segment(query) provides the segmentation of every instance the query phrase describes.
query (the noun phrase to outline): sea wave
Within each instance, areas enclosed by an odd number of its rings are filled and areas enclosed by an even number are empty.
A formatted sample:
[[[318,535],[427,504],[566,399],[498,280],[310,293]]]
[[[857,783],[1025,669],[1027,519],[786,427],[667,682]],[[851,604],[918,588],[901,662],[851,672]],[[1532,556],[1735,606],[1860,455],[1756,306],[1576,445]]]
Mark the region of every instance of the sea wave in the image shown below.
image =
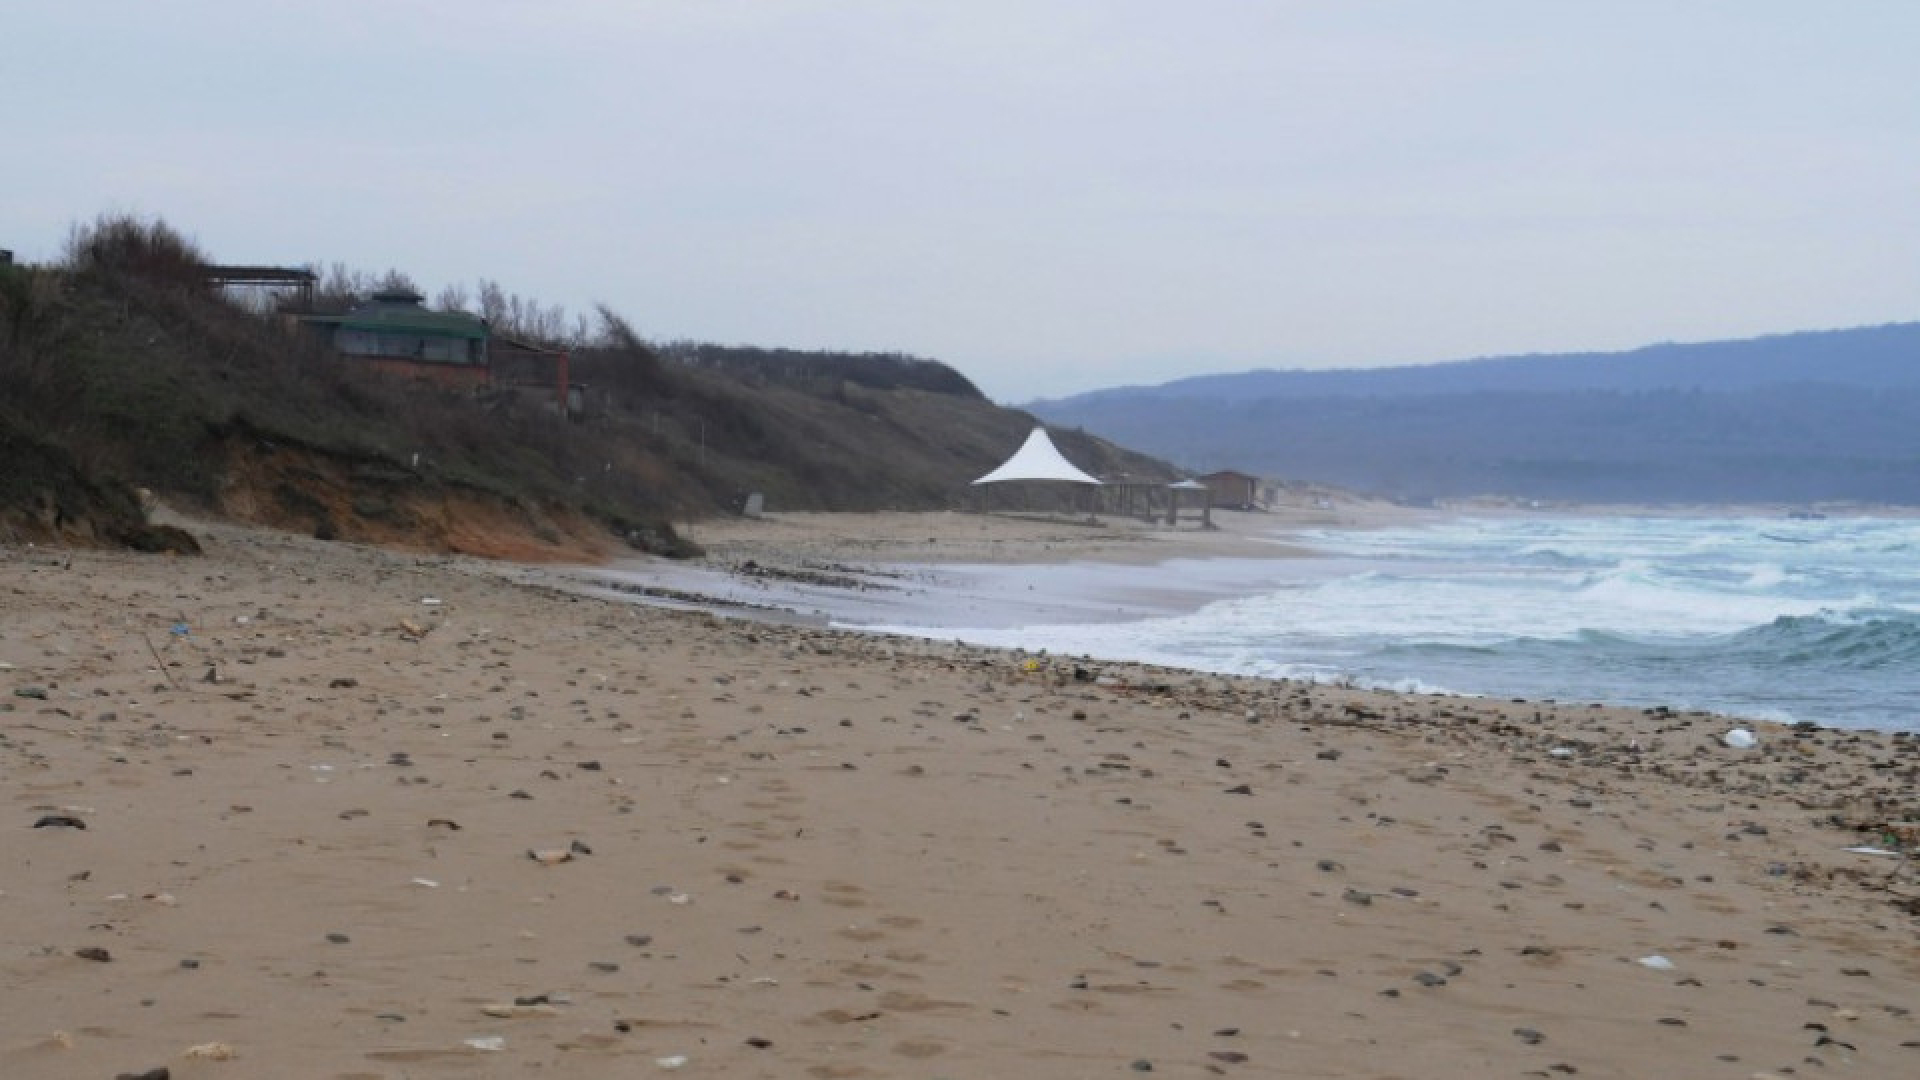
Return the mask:
[[[1728,643],[1729,651],[1785,666],[1812,667],[1827,670],[1865,671],[1910,668],[1920,663],[1920,615],[1904,611],[1872,610],[1841,612],[1825,611],[1810,615],[1781,616],[1770,623],[1738,633]]]
[[[1622,630],[1586,627],[1569,634],[1552,636],[1518,635],[1496,642],[1403,641],[1384,644],[1374,654],[1459,659],[1570,651],[1591,654],[1665,654],[1694,663],[1739,660],[1756,665],[1792,665],[1834,669],[1865,670],[1882,667],[1920,667],[1920,613],[1879,609],[1844,611],[1825,610],[1809,614],[1779,616],[1763,624],[1709,637],[1678,638]]]
[[[1438,689],[1501,697],[1668,705],[1850,726],[1920,731],[1920,565],[1892,549],[1920,546],[1920,522],[1558,518],[1549,522],[1466,522],[1365,533],[1324,533],[1312,539],[1329,558],[1288,564],[1250,588],[1185,614],[1091,625],[1012,626],[976,631],[947,627],[924,635],[1247,674],[1416,690]],[[1775,531],[1811,541],[1781,544],[1763,534]]]

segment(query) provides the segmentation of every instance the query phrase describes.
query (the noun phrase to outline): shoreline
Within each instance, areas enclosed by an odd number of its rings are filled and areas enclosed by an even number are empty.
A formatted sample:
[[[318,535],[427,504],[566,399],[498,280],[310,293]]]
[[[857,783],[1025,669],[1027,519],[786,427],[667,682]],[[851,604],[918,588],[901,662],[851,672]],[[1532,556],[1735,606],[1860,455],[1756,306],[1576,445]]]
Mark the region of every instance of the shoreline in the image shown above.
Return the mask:
[[[1719,718],[1676,712],[1390,694],[733,620],[594,599],[558,589],[545,571],[329,544],[258,530],[204,527],[204,559],[0,549],[0,788],[12,819],[0,828],[0,1070],[13,1077],[108,1075],[166,1065],[186,1080],[285,1069],[349,1077],[649,1073],[683,1057],[686,1075],[872,1077],[918,1073],[1033,1076],[1214,1075],[1786,1075],[1816,1058],[1833,1072],[1896,1076],[1920,1059],[1920,950],[1919,738],[1756,725],[1757,748],[1726,747]],[[86,827],[32,827],[47,816],[73,816]]]
[[[1348,669],[1340,652],[1226,653],[1187,640],[1173,622],[1218,602],[1287,593],[1358,569],[1391,573],[1339,548],[1311,550],[1304,530],[1343,531],[1481,521],[1606,521],[1587,512],[1438,513],[1369,504],[1331,514],[1309,506],[1278,514],[1222,513],[1218,530],[1174,529],[1127,520],[1077,521],[958,514],[790,515],[716,523],[714,553],[692,565],[659,560],[617,562],[571,572],[575,587],[586,593],[755,620],[1088,656],[1101,660],[1175,665],[1192,669],[1482,699],[1517,695],[1641,707],[1664,704],[1710,709],[1734,722],[1764,721],[1787,724],[1810,716],[1839,730],[1902,728],[1884,694],[1858,726],[1844,724],[1845,698],[1805,697],[1798,717],[1765,698],[1765,686],[1736,678],[1702,699],[1680,684],[1635,688],[1622,683],[1554,677],[1551,664],[1528,671],[1371,662],[1356,652]]]
[[[552,568],[557,581],[585,582],[585,592],[604,597],[624,595],[669,607],[816,626],[912,625],[916,615],[949,619],[955,610],[976,610],[995,627],[1053,620],[1115,621],[1192,611],[1249,584],[1276,576],[1259,567],[1319,558],[1292,538],[1293,530],[1325,527],[1362,528],[1427,519],[1429,515],[1353,500],[1339,508],[1295,507],[1272,513],[1219,512],[1210,531],[1184,520],[1178,527],[1123,517],[1088,519],[975,513],[769,514],[757,519],[727,519],[689,525],[685,533],[707,551],[699,560],[677,561],[651,557],[615,559],[590,566]],[[1173,562],[1188,568],[1241,567],[1200,584],[1184,584],[1179,573],[1148,574]]]

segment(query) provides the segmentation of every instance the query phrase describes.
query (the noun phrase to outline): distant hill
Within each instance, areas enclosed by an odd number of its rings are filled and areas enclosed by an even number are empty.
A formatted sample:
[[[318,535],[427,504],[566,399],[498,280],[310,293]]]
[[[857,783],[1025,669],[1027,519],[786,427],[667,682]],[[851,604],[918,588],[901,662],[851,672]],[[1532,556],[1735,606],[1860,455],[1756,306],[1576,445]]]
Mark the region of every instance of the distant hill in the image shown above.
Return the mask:
[[[1077,427],[1197,469],[1234,468],[1271,477],[1336,485],[1393,497],[1416,499],[1484,494],[1594,501],[1722,502],[1844,500],[1920,504],[1920,322],[1702,344],[1663,344],[1626,352],[1515,356],[1373,370],[1269,371],[1200,376],[1153,387],[1126,387],[1028,405],[1052,424]]]
[[[550,387],[448,386],[385,374],[342,360],[321,338],[288,320],[237,307],[209,284],[207,259],[165,224],[105,219],[78,231],[69,258],[53,266],[0,265],[0,541],[180,546],[191,540],[157,534],[142,521],[140,487],[194,512],[360,542],[524,558],[579,558],[621,539],[655,552],[686,552],[669,523],[739,511],[747,493],[761,493],[769,510],[939,509],[963,503],[970,483],[1018,447],[1035,421],[1029,414],[995,405],[949,366],[916,357],[694,345],[652,346],[609,312],[601,338],[571,345],[571,376],[588,408],[563,419]],[[1089,436],[1065,433],[1061,449],[1091,471],[1172,477],[1172,468]]]

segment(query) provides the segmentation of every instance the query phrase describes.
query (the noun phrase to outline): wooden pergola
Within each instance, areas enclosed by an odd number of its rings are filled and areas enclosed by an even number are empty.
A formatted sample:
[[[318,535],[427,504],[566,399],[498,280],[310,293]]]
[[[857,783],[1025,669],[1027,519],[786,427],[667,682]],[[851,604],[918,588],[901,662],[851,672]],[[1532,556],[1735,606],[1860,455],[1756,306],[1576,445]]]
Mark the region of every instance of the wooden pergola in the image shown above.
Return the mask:
[[[219,288],[242,287],[290,289],[297,297],[297,311],[311,312],[318,278],[314,271],[304,268],[293,268],[256,265],[208,266],[204,271],[205,281]]]
[[[1104,480],[1102,491],[1105,508],[1110,512],[1147,521],[1163,521],[1169,525],[1178,524],[1182,507],[1198,506],[1203,527],[1210,526],[1211,492],[1202,484],[1193,480],[1185,480],[1170,484],[1160,480],[1137,480],[1123,476]]]

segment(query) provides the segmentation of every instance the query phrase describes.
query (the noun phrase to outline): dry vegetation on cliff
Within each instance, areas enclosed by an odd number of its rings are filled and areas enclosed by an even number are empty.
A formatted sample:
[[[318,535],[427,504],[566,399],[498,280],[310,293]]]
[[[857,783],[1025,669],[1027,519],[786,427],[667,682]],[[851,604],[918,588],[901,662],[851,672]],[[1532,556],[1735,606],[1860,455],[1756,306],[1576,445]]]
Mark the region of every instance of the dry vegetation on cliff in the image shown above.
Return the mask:
[[[209,257],[165,223],[106,217],[75,230],[65,259],[53,266],[0,266],[0,442],[9,466],[0,476],[0,540],[125,544],[140,536],[139,487],[202,513],[353,541],[523,558],[592,556],[623,540],[666,554],[687,550],[669,523],[736,511],[748,491],[783,509],[923,509],[947,506],[1017,441],[1032,421],[1027,415],[996,407],[949,367],[910,357],[681,346],[662,354],[608,310],[591,340],[572,340],[574,381],[585,384],[590,407],[585,417],[564,421],[544,402],[513,392],[456,390],[354,371],[309,334],[233,302],[208,283]],[[1067,437],[1067,450],[1096,468],[1165,469],[1087,437]]]

